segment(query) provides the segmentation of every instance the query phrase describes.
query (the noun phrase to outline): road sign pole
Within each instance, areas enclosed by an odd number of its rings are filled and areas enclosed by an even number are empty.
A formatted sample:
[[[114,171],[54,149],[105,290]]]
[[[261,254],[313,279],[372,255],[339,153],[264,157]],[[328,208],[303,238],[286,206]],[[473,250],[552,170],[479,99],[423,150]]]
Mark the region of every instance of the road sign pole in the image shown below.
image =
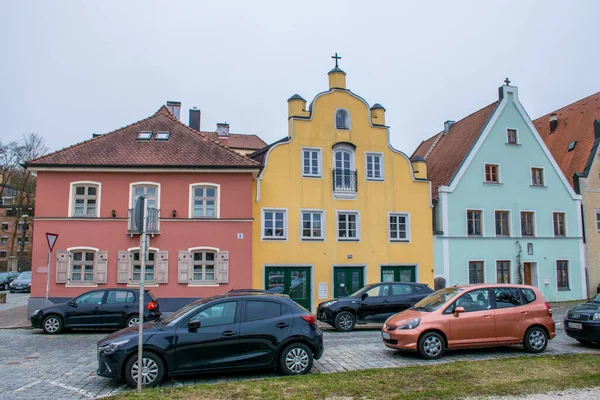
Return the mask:
[[[51,262],[51,254],[52,252],[58,237],[58,234],[50,233],[46,233],[46,235],[49,251],[48,250],[47,267],[46,293],[45,298],[47,307],[49,304],[49,288],[50,284]]]
[[[145,296],[144,286],[145,274],[145,269],[147,253],[147,220],[148,218],[146,205],[147,199],[144,195],[141,205],[143,214],[142,221],[142,231],[140,239],[140,260],[141,264],[140,269],[139,305],[139,311],[138,316],[139,320],[138,329],[138,368],[137,391],[142,392],[142,383],[144,370],[143,359],[143,328]]]

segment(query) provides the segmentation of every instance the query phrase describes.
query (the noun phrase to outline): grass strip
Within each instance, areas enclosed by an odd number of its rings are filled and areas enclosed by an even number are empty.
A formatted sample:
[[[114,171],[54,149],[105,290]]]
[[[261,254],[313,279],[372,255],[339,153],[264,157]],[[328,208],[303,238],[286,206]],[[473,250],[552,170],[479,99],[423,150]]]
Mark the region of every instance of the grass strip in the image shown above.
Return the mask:
[[[145,389],[141,396],[134,392],[117,395],[112,399],[129,400],[137,399],[218,400],[248,399],[265,400],[277,399],[294,400],[323,399],[339,400],[394,399],[451,399],[475,396],[490,396],[541,393],[572,388],[600,387],[600,356],[587,354],[570,355],[521,357],[479,361],[464,361],[422,366],[375,369],[348,372],[312,374],[304,376],[195,385],[176,388],[163,388]]]

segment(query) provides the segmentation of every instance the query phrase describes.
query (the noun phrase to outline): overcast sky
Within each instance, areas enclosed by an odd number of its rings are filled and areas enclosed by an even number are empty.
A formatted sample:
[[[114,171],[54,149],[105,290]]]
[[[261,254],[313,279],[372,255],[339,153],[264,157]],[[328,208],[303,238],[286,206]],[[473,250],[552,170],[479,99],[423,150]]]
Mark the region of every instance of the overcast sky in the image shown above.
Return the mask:
[[[497,99],[497,88],[507,76],[519,88],[521,101],[533,119],[600,90],[600,1],[366,1],[182,1],[0,1],[0,139],[5,143],[31,131],[42,134],[53,151],[92,137],[92,133],[105,133],[149,116],[168,100],[182,101],[182,120],[188,123],[188,109],[195,105],[202,110],[202,130],[214,130],[216,122],[229,121],[232,132],[257,133],[268,143],[287,135],[287,99],[296,92],[310,102],[317,93],[327,89],[327,73],[333,66],[332,54],[338,52],[343,58],[339,65],[347,74],[347,87],[373,104],[377,102],[386,107],[393,145],[410,156],[420,141],[442,130],[444,121],[460,119]]]

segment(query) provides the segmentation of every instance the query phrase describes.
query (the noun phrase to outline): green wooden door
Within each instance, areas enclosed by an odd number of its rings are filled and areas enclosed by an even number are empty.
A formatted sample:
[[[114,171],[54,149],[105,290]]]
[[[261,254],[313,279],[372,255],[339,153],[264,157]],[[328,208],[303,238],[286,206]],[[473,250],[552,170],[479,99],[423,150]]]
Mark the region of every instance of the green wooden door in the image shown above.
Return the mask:
[[[416,282],[416,266],[386,266],[381,268],[381,282]]]
[[[265,270],[265,288],[272,290],[277,293],[287,294],[293,300],[308,310],[310,310],[311,302],[311,290],[310,267],[267,267]]]
[[[363,267],[334,267],[334,297],[337,298],[346,297],[357,291],[364,286]]]

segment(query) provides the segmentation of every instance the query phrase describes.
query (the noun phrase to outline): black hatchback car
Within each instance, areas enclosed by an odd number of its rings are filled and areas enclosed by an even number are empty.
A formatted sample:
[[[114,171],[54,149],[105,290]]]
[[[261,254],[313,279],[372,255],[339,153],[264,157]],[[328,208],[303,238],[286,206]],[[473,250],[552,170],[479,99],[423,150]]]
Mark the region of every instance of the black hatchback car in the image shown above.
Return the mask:
[[[15,271],[11,271],[9,272],[0,272],[0,290],[6,290],[9,288],[9,284],[20,275],[20,273]]]
[[[59,334],[63,329],[76,328],[106,328],[119,329],[139,324],[139,290],[129,289],[109,289],[107,290],[95,290],[87,292],[67,302],[35,310],[30,317],[32,328],[42,328],[46,334]],[[151,321],[159,319],[161,315],[159,302],[150,291],[145,290],[144,321]]]
[[[10,293],[21,292],[31,292],[31,277],[32,279],[31,271],[24,271],[19,274],[9,285],[9,289]]]
[[[322,333],[317,326],[315,317],[285,295],[236,292],[195,301],[165,319],[144,325],[143,341],[144,345],[143,366],[141,370],[142,384],[146,386],[156,386],[168,375],[172,376],[214,371],[277,368],[284,375],[299,375],[309,373],[314,359],[320,358],[323,352],[323,340]],[[99,367],[96,374],[104,377],[124,378],[131,387],[136,387],[139,374],[137,354],[138,332],[137,328],[127,328],[101,339],[97,345]]]
[[[569,309],[564,319],[564,329],[566,334],[571,337],[584,344],[588,344],[593,342],[600,343],[600,293],[595,298],[588,302],[577,305]]]
[[[367,285],[348,297],[335,299],[319,304],[317,311],[318,320],[331,325],[339,331],[345,332],[352,331],[357,323],[383,322],[390,316],[407,309],[434,291],[425,284],[412,283],[388,282],[390,283],[376,283]]]

